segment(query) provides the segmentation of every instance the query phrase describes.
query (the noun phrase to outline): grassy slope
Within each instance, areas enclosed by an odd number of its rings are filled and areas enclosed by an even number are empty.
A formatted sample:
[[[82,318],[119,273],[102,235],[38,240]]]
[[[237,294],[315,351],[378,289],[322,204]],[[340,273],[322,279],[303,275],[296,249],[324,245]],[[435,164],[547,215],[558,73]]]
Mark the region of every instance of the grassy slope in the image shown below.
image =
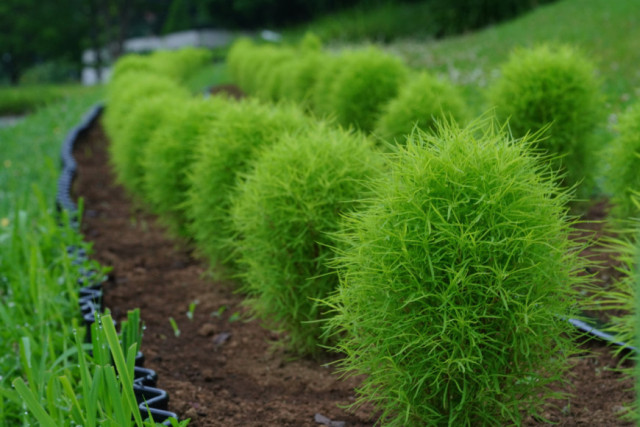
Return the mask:
[[[613,112],[618,112],[640,97],[640,72],[637,67],[640,62],[640,8],[636,0],[563,0],[539,8],[516,19],[478,32],[439,41],[423,41],[407,39],[392,43],[385,48],[402,56],[409,65],[416,68],[426,68],[448,76],[464,87],[478,113],[484,108],[482,101],[482,90],[498,76],[500,63],[506,61],[511,50],[519,46],[527,47],[546,42],[569,43],[579,47],[596,62]]]

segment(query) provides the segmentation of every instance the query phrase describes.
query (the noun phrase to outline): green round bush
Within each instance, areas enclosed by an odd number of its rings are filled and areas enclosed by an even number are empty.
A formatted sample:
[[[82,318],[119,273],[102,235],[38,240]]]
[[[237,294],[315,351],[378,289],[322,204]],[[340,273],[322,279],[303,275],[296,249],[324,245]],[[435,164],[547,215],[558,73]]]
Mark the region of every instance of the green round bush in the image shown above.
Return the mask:
[[[119,58],[116,62],[110,76],[110,82],[113,83],[121,77],[131,72],[138,73],[158,73],[158,71],[150,60],[149,56],[145,56],[137,54],[128,54]]]
[[[300,41],[298,47],[300,51],[304,53],[315,52],[321,52],[323,47],[321,39],[315,34],[311,32],[307,32]]]
[[[235,229],[239,235],[238,246],[239,264],[243,272],[244,285],[241,289],[248,294],[248,303],[255,315],[265,321],[271,329],[288,332],[288,349],[304,355],[317,353],[325,342],[320,322],[324,310],[318,299],[327,297],[338,284],[338,275],[327,266],[327,261],[332,257],[334,242],[332,236],[338,229],[342,215],[361,205],[361,199],[368,193],[368,182],[382,173],[382,157],[363,136],[324,126],[313,128],[303,134],[288,134],[275,144],[266,148],[254,161],[245,181],[240,184],[233,200],[231,216]]]
[[[252,93],[250,86],[251,75],[252,56],[253,52],[256,48],[251,40],[246,38],[240,38],[234,42],[230,48],[226,61],[230,75],[233,80],[241,89],[247,93]]]
[[[282,94],[282,86],[287,69],[291,63],[295,62],[296,53],[291,49],[267,45],[257,49],[252,58],[254,62],[252,66],[254,72],[255,82],[253,86],[255,95],[259,98],[265,101],[275,101],[279,100]]]
[[[391,177],[376,184],[376,195],[368,209],[350,216],[339,239],[343,248],[335,261],[340,270],[341,284],[327,302],[335,315],[327,320],[328,330],[340,338],[336,348],[347,356],[340,362],[343,371],[354,375],[365,374],[359,401],[371,401],[382,413],[381,423],[393,426],[456,425],[520,425],[523,412],[535,413],[550,391],[548,385],[561,378],[575,346],[570,337],[571,326],[565,319],[572,314],[577,292],[573,288],[585,278],[576,276],[584,266],[569,236],[572,228],[564,206],[570,196],[555,184],[547,166],[529,152],[526,142],[517,143],[481,121],[462,129],[450,124],[439,129],[437,136],[416,131],[391,159]]]
[[[592,177],[588,175],[589,153],[593,151],[592,142],[593,133],[603,114],[603,101],[593,65],[587,58],[569,46],[561,46],[553,47],[544,45],[533,49],[521,49],[514,52],[509,60],[502,68],[502,76],[490,92],[490,99],[495,107],[498,118],[505,121],[509,119],[509,124],[514,136],[520,137],[530,132],[537,132],[550,125],[545,138],[538,143],[539,147],[556,158],[553,162],[554,168],[565,173],[565,185],[573,185],[583,180],[591,183]]]
[[[163,126],[171,116],[176,114],[183,109],[189,98],[165,94],[138,100],[129,112],[129,117],[123,128],[118,134],[118,138],[112,139],[109,148],[111,159],[118,181],[134,194],[143,195],[143,189],[144,171],[142,163],[142,154],[154,131]]]
[[[165,118],[165,123],[152,134],[149,143],[145,145],[142,155],[142,160],[145,196],[157,213],[161,215],[162,220],[175,233],[182,236],[188,236],[186,228],[187,221],[185,209],[186,195],[189,187],[187,177],[195,158],[196,145],[201,135],[208,129],[215,126],[214,122],[221,113],[232,101],[223,97],[211,97],[206,99],[197,98],[189,101],[175,114]]]
[[[385,106],[376,126],[376,135],[389,140],[404,141],[416,126],[424,131],[435,132],[437,122],[447,118],[460,122],[466,118],[466,108],[463,98],[456,88],[449,82],[437,78],[427,73],[421,73],[413,78],[401,88],[397,97],[393,99]]]
[[[319,75],[325,66],[328,56],[320,52],[311,51],[303,53],[300,57],[290,63],[284,71],[285,75],[283,79],[281,88],[283,96],[296,102],[308,110],[313,110],[313,105],[312,100],[313,90]]]
[[[333,109],[333,95],[337,76],[342,70],[343,54],[338,56],[330,55],[326,55],[323,59],[323,64],[318,70],[317,75],[314,80],[311,90],[311,102],[313,110],[317,115],[322,117],[335,116]]]
[[[640,193],[640,150],[640,102],[620,116],[618,127],[619,135],[612,143],[609,149],[607,179],[608,188],[612,195],[612,214],[618,218],[640,217],[640,207],[633,201],[633,196]]]
[[[182,49],[169,51],[165,50],[156,51],[151,55],[149,59],[156,68],[161,74],[176,80],[178,82],[184,81],[192,74],[211,61],[213,57],[213,53],[209,50],[202,48],[187,47]]]
[[[335,81],[330,94],[330,104],[331,112],[335,114],[337,121],[341,124],[347,126],[353,125],[364,131],[372,131],[382,108],[386,103],[397,95],[399,89],[407,77],[407,70],[400,59],[389,55],[377,49],[370,48],[362,51],[357,51],[342,55],[342,61],[339,66],[339,71],[334,77]]]
[[[218,117],[214,124],[200,138],[196,152],[196,158],[189,179],[189,192],[187,196],[187,215],[189,219],[189,230],[204,255],[208,257],[212,265],[225,264],[232,266],[230,256],[232,251],[233,235],[229,216],[230,198],[239,175],[246,171],[247,165],[258,148],[274,143],[285,131],[295,131],[307,127],[311,121],[295,106],[271,106],[263,105],[253,100],[244,100],[230,105]]]
[[[169,96],[177,98],[186,98],[190,96],[187,90],[179,85],[170,78],[145,72],[131,72],[123,75],[118,79],[111,82],[107,89],[107,98],[104,122],[106,131],[111,140],[115,141],[120,139],[120,134],[131,119],[131,113],[136,104],[157,96]]]

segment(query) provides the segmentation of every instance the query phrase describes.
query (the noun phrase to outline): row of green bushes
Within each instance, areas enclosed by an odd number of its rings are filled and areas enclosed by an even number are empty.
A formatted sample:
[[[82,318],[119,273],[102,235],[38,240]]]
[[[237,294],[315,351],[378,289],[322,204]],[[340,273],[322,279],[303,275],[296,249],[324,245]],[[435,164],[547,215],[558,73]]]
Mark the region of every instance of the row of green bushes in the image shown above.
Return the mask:
[[[460,123],[469,118],[463,97],[451,83],[424,73],[412,73],[398,59],[375,48],[357,51],[343,51],[337,54],[322,51],[321,46],[311,34],[297,47],[257,45],[248,40],[237,41],[229,53],[229,68],[236,81],[243,90],[262,99],[274,101],[286,99],[298,102],[318,116],[333,116],[343,126],[355,126],[385,140],[403,139],[416,125],[424,130],[433,129],[435,122],[445,117],[451,117]],[[501,122],[508,121],[514,136],[520,138],[531,132],[545,132],[537,146],[553,158],[554,167],[567,175],[563,179],[567,187],[584,181],[585,194],[592,188],[594,176],[588,172],[593,161],[593,138],[596,128],[603,118],[604,102],[593,65],[578,52],[568,47],[542,46],[536,49],[518,51],[502,69],[502,76],[489,91],[488,102]]]
[[[113,164],[119,180],[138,198],[147,202],[175,232],[194,241],[217,269],[222,265],[239,278],[250,310],[270,327],[288,332],[290,350],[299,354],[315,354],[323,347],[343,352],[342,368],[346,373],[367,374],[359,393],[380,408],[384,422],[393,425],[520,423],[523,412],[537,413],[544,396],[552,395],[548,384],[561,378],[575,349],[565,317],[574,315],[584,262],[569,236],[573,222],[567,214],[568,191],[556,184],[557,173],[532,147],[535,141],[515,139],[489,119],[472,121],[466,128],[444,120],[430,134],[417,130],[399,139],[401,145],[390,155],[365,134],[305,115],[299,107],[289,104],[263,104],[253,99],[236,101],[222,97],[195,100],[186,95],[177,80],[138,71],[120,71],[110,85],[105,120],[110,137]],[[386,76],[394,85],[405,72],[398,62],[371,50],[349,63],[381,64],[377,72],[401,70]],[[330,62],[335,72],[346,66],[334,58]],[[256,75],[272,71],[265,65],[253,68]],[[230,66],[237,66],[240,57],[231,55]]]

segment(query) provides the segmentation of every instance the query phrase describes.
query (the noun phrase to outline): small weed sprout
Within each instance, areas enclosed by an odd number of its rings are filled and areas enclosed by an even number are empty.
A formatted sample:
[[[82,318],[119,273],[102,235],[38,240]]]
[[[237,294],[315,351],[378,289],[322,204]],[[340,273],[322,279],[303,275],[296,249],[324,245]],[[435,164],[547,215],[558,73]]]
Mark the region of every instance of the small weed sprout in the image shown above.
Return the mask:
[[[584,181],[584,192],[592,185],[593,177],[587,171],[595,169],[589,165],[594,161],[589,156],[593,149],[593,133],[603,115],[603,101],[598,80],[595,76],[595,69],[591,62],[579,52],[568,46],[553,47],[544,45],[534,49],[515,51],[508,62],[502,68],[502,76],[490,92],[490,100],[495,107],[498,118],[503,121],[509,120],[509,125],[515,137],[521,137],[531,132],[535,133],[550,125],[545,137],[538,142],[538,147],[554,157],[553,164],[554,169],[563,171],[565,185],[570,186]]]
[[[177,323],[173,317],[169,317],[169,321],[173,331],[175,337],[179,337],[181,333]]]
[[[325,265],[332,256],[333,241],[330,235],[338,230],[342,214],[361,205],[360,199],[367,194],[367,182],[381,173],[382,161],[380,154],[374,152],[369,141],[362,136],[321,126],[309,130],[303,134],[297,133],[287,135],[274,145],[264,149],[252,164],[252,168],[238,188],[233,200],[231,215],[235,229],[238,233],[238,256],[244,282],[242,290],[248,294],[248,304],[255,315],[263,320],[270,329],[289,332],[288,348],[297,354],[315,354],[319,349],[318,345],[323,343],[321,326],[322,308],[317,299],[326,297],[337,285],[337,275]]]
[[[189,305],[188,310],[186,314],[187,318],[192,321],[193,320],[196,307],[199,302],[198,300],[193,300]]]
[[[436,78],[427,73],[422,73],[412,78],[400,89],[400,93],[386,105],[376,127],[375,134],[390,141],[399,141],[403,142],[412,131],[415,126],[424,131],[431,132],[435,130],[437,121],[446,118],[450,118],[461,123],[466,117],[466,108],[463,98],[455,86],[445,80]]]
[[[258,148],[272,144],[286,131],[293,131],[307,127],[310,120],[295,106],[266,106],[249,100],[232,104],[220,114],[214,126],[210,127],[201,137],[196,152],[196,158],[189,179],[189,191],[187,197],[187,214],[189,222],[189,230],[204,255],[215,265],[222,263],[231,264],[233,234],[229,216],[230,198],[239,175],[246,170],[248,163]]]
[[[576,276],[584,267],[569,236],[571,226],[564,207],[570,196],[553,182],[554,176],[531,151],[527,141],[514,141],[481,120],[461,130],[455,124],[441,124],[436,135],[414,132],[393,157],[391,178],[379,181],[376,196],[368,209],[348,216],[336,264],[340,269],[341,285],[327,301],[333,315],[327,322],[328,328],[339,340],[335,348],[346,355],[339,365],[346,374],[365,374],[358,402],[371,401],[382,413],[381,423],[392,426],[521,424],[522,413],[535,413],[546,397],[554,396],[548,384],[562,379],[575,346],[568,334],[571,327],[563,318],[571,315],[576,299],[575,285],[584,281]]]
[[[640,206],[634,195],[640,192],[640,148],[640,102],[620,116],[618,126],[619,136],[611,143],[607,157],[608,161],[607,178],[607,186],[612,195],[612,214],[616,217],[621,219],[640,216]]]

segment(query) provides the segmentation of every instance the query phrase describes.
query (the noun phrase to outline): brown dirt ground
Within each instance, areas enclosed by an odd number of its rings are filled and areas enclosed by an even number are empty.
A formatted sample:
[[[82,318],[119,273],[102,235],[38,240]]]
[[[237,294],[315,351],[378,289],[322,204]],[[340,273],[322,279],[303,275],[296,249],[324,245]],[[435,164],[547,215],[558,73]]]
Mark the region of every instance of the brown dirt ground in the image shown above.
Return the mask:
[[[158,387],[168,391],[170,398],[169,408],[184,418],[191,418],[193,426],[317,426],[314,416],[320,413],[331,420],[344,421],[347,426],[372,426],[376,420],[376,414],[367,405],[352,412],[342,408],[355,400],[356,378],[341,380],[327,364],[335,358],[326,354],[321,360],[292,359],[281,349],[273,345],[280,337],[243,317],[242,297],[234,292],[234,282],[210,279],[205,263],[196,258],[188,244],[169,238],[155,217],[128,198],[123,188],[116,184],[108,161],[107,140],[98,122],[78,143],[74,154],[78,162],[79,173],[74,186],[74,195],[84,198],[85,212],[82,229],[87,240],[93,242],[94,258],[112,269],[105,287],[105,302],[117,319],[125,319],[127,310],[140,308],[145,327],[143,346],[147,366],[159,374]],[[608,347],[599,342],[592,341],[581,345],[588,357],[574,359],[571,372],[572,398],[547,405],[546,416],[560,426],[632,426],[618,418],[623,406],[633,400],[632,382],[614,369],[619,361]],[[176,337],[169,321],[170,316],[175,319],[181,334]],[[192,321],[186,316],[190,303],[197,302]],[[603,205],[598,204],[592,216],[602,215]],[[542,425],[539,421],[528,419],[525,425]]]

